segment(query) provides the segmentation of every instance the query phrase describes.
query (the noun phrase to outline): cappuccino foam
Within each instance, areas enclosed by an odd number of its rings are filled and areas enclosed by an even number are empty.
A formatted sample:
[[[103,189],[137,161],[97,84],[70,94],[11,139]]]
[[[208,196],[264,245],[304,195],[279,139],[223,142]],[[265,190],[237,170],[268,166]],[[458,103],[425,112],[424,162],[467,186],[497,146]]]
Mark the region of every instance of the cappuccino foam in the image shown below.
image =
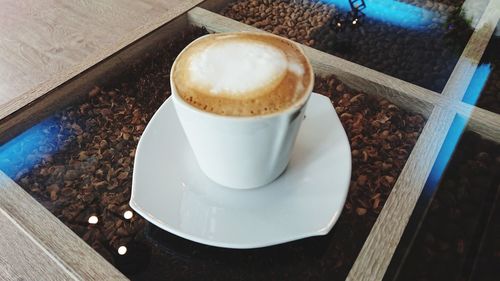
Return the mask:
[[[173,69],[173,79],[178,93],[185,101],[202,110],[222,115],[239,116],[251,116],[268,114],[284,110],[301,100],[310,90],[312,82],[312,71],[306,58],[295,44],[276,36],[248,33],[222,34],[209,35],[197,40],[185,49],[177,59]]]

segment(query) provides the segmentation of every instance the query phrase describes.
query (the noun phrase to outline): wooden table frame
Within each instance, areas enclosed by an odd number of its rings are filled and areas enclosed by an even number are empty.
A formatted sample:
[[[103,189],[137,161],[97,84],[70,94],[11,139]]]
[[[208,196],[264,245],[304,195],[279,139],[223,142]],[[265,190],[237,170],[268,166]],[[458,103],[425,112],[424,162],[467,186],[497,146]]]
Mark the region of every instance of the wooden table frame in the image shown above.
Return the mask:
[[[334,75],[352,88],[388,99],[395,104],[410,111],[420,113],[427,118],[427,122],[396,183],[348,275],[347,280],[382,280],[446,136],[455,117],[459,116],[469,119],[467,129],[478,133],[488,139],[500,143],[500,115],[462,102],[463,97],[500,17],[500,0],[490,0],[450,77],[442,93],[437,93],[379,72],[311,48],[302,46],[319,76]],[[211,32],[262,31],[210,11],[217,11],[231,0],[210,0],[172,20],[166,16],[164,23],[147,27],[130,39],[127,47],[106,56],[98,63],[82,66],[77,76],[71,77],[62,85],[53,85],[46,91],[15,110],[9,109],[0,122],[0,143],[4,142],[41,119],[84,97],[90,88],[113,75],[118,75],[125,64],[138,59],[143,54],[188,25],[204,26]],[[84,279],[117,280],[126,278],[115,269],[44,208],[28,195],[22,188],[0,172],[0,219],[6,219],[16,225],[51,256],[73,279]]]

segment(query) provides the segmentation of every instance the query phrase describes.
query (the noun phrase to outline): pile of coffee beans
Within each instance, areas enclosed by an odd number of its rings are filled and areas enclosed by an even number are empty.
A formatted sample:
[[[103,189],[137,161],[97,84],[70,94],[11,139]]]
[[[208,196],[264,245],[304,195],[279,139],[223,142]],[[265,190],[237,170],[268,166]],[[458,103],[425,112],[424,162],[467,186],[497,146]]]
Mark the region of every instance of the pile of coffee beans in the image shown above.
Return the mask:
[[[350,89],[335,77],[317,78],[314,90],[330,98],[347,132],[352,150],[353,165],[351,182],[347,201],[340,219],[330,234],[323,237],[290,243],[282,248],[272,248],[264,251],[274,251],[269,257],[266,252],[237,252],[235,260],[242,260],[241,264],[226,266],[230,261],[211,263],[205,258],[195,258],[202,246],[190,243],[193,252],[187,256],[167,251],[144,238],[148,223],[129,208],[132,171],[136,145],[147,123],[161,104],[170,94],[169,73],[172,62],[181,49],[194,39],[206,32],[200,29],[192,29],[170,43],[147,56],[142,61],[126,70],[120,78],[105,85],[97,86],[90,92],[86,101],[68,108],[57,114],[60,132],[69,132],[70,136],[61,150],[43,161],[27,174],[20,176],[17,182],[95,249],[121,270],[135,279],[156,280],[162,276],[188,280],[216,276],[233,279],[255,275],[255,280],[272,279],[302,279],[326,276],[345,278],[394,185],[425,123],[424,118],[420,115],[404,111],[386,100],[373,97],[365,93]],[[293,261],[281,258],[289,250]],[[174,244],[184,245],[183,239],[175,238]]]
[[[327,78],[317,78],[315,84],[315,92],[325,95],[331,99],[334,106],[347,133],[351,145],[353,169],[350,189],[343,216],[352,216],[352,220],[359,220],[354,217],[366,217],[366,224],[370,225],[376,219],[408,157],[425,123],[424,119],[421,115],[405,111],[384,99],[377,98],[348,88],[339,80],[332,76]]]
[[[426,1],[424,5],[428,17],[432,17],[430,21],[425,20],[421,23],[414,23],[415,26],[399,25],[392,22],[366,17],[361,27],[353,28],[347,27],[340,32],[332,21],[337,15],[346,15],[347,11],[337,11],[334,5],[326,1],[300,0],[301,1],[287,0],[272,1],[262,0],[241,0],[231,4],[221,12],[225,16],[253,26],[288,38],[323,51],[429,89],[439,92],[443,89],[472,32],[472,28],[454,24],[452,30],[447,27],[446,22],[450,20],[448,16],[461,6],[449,6],[433,1]],[[451,33],[453,29],[460,29],[455,32]]]
[[[318,0],[307,1],[299,0],[279,0],[275,1],[269,0],[242,0],[234,3],[227,7],[223,13],[224,15],[247,24],[301,43],[312,47],[315,43],[313,36],[318,29],[329,22],[335,13],[334,7],[326,4],[324,1]]]
[[[485,140],[475,133],[467,132],[463,137],[453,156],[439,185],[435,187],[437,191],[405,264],[402,269],[399,280],[470,280],[466,277],[470,273],[474,259],[483,257],[474,257],[474,252],[478,246],[497,190],[500,185],[500,144]],[[484,245],[489,248],[494,245]]]
[[[115,262],[119,248],[130,243],[146,224],[145,220],[136,214],[132,213],[128,204],[130,197],[132,173],[135,151],[138,141],[148,122],[157,109],[170,94],[169,76],[171,65],[176,56],[188,43],[200,36],[206,34],[205,30],[192,28],[155,53],[148,54],[143,61],[126,70],[117,81],[112,81],[105,87],[95,87],[88,95],[88,99],[83,103],[69,107],[55,116],[59,123],[59,133],[69,135],[62,150],[54,155],[47,157],[28,174],[17,179],[16,181],[96,250],[111,262]]]

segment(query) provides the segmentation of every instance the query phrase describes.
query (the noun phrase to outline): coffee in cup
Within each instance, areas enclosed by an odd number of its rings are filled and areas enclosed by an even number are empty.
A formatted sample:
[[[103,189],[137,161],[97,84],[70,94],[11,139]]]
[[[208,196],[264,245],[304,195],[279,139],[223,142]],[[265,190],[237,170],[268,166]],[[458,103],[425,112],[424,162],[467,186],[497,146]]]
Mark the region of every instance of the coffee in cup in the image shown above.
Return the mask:
[[[172,76],[178,93],[186,102],[199,109],[216,114],[232,116],[254,116],[270,114],[285,110],[302,99],[307,93],[307,89],[310,84],[312,73],[307,60],[297,45],[279,37],[250,33],[239,33],[237,34],[216,34],[201,38],[189,46],[177,59]]]

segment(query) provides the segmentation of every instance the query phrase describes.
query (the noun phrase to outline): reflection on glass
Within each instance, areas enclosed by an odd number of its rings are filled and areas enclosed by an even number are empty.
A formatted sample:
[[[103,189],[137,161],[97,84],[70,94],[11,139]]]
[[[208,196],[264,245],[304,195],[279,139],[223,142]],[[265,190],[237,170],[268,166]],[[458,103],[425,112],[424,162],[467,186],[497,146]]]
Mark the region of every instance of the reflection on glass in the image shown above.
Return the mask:
[[[97,224],[98,222],[98,217],[94,215],[93,215],[89,217],[88,222],[90,224]]]
[[[58,151],[64,144],[70,135],[69,131],[61,127],[61,122],[55,117],[51,117],[41,122],[27,130],[0,147],[0,169],[8,176],[15,179],[18,178],[38,164]]]
[[[125,255],[127,252],[127,247],[125,246],[120,246],[118,249],[118,254],[121,255]]]
[[[471,279],[470,275],[476,261],[484,260],[485,256],[479,256],[477,250],[479,245],[495,246],[491,244],[484,244],[484,233],[490,217],[490,211],[494,205],[495,197],[499,189],[499,174],[500,144],[483,139],[478,135],[469,131],[463,134],[460,141],[455,150],[437,187],[428,206],[419,206],[425,211],[423,221],[415,222],[419,224],[417,228],[408,231],[406,235],[415,236],[410,250],[401,248],[407,255],[406,261],[399,271],[399,276],[396,280],[406,281],[417,280],[439,281],[444,280],[485,280],[485,278]],[[461,125],[460,119],[455,124]]]
[[[485,64],[480,64],[477,68],[468,87],[463,99],[464,102],[474,105],[476,104],[478,100],[480,95],[484,88],[487,82],[492,69],[490,62]]]
[[[476,26],[481,16],[489,1],[481,0],[465,0],[462,6],[462,9],[466,18],[470,19],[472,26]]]
[[[130,219],[133,217],[133,212],[129,210],[123,213],[125,214],[123,215],[125,219],[129,220]]]
[[[368,17],[406,28],[413,29],[421,29],[426,27],[433,22],[433,19],[440,19],[437,13],[428,10],[424,8],[393,0],[365,0],[366,7],[362,12]],[[342,11],[346,11],[351,10],[350,1],[344,0],[322,0],[326,3],[335,5],[335,7]]]
[[[460,116],[456,116],[446,137],[439,153],[426,183],[426,187],[424,188],[424,192],[432,194],[437,186],[446,168],[461,137],[464,131],[468,119]]]
[[[464,96],[463,101],[469,104],[474,105],[492,112],[500,113],[500,22],[496,27],[496,28],[480,61],[480,63],[474,73],[471,83]]]

